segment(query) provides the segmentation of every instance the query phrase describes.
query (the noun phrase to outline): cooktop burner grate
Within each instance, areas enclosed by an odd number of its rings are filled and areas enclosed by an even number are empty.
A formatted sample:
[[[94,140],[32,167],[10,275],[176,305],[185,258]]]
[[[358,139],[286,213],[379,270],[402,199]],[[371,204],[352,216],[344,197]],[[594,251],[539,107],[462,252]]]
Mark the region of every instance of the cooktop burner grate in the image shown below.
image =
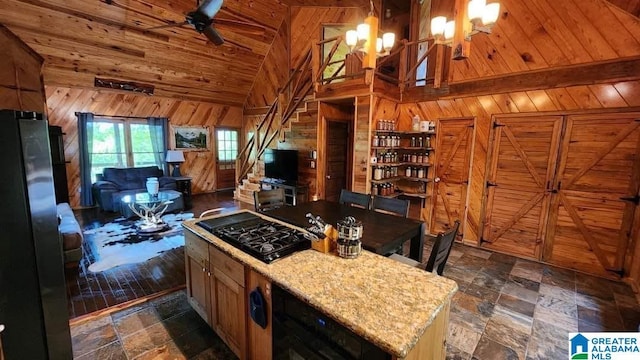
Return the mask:
[[[266,263],[270,263],[293,252],[311,247],[310,242],[301,231],[294,229],[282,224],[266,220],[250,213],[240,213],[222,217],[200,221],[199,225],[221,239]]]

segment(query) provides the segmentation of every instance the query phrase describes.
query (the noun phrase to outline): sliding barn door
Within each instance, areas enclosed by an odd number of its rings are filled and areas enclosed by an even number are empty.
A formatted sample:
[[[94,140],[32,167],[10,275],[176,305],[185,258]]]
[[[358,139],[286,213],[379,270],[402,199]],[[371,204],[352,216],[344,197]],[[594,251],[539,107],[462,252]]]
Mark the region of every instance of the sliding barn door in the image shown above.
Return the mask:
[[[551,210],[548,239],[545,244],[543,260],[562,266],[597,274],[608,275],[622,270],[635,210],[638,202],[640,138],[640,113],[626,113],[568,116],[561,152],[561,159],[553,189],[555,193]]]
[[[543,241],[549,207],[550,198],[560,139],[562,124],[562,116],[536,116],[538,117],[499,118],[495,122],[490,152],[487,187],[487,198],[481,246],[491,249],[524,257],[539,259],[541,252],[541,245]]]
[[[441,119],[438,124],[437,135],[437,162],[434,167],[433,214],[430,230],[433,234],[449,230],[456,220],[460,220],[459,240],[462,240],[466,223],[465,219],[467,215],[466,203],[469,180],[470,164],[473,139],[473,119]]]

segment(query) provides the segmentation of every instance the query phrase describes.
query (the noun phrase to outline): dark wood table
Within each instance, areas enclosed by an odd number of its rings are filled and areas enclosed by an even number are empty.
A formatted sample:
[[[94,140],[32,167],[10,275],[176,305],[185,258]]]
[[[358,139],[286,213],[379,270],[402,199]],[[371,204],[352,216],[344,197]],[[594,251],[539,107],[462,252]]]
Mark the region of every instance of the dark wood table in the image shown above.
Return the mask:
[[[264,214],[300,227],[306,227],[310,226],[305,215],[310,213],[321,218],[335,227],[338,221],[342,220],[347,216],[352,216],[363,224],[363,236],[361,240],[364,249],[383,255],[390,253],[399,247],[407,240],[411,240],[410,257],[415,260],[422,261],[425,226],[424,222],[363,209],[328,201],[321,200],[290,206],[286,206],[265,212]]]

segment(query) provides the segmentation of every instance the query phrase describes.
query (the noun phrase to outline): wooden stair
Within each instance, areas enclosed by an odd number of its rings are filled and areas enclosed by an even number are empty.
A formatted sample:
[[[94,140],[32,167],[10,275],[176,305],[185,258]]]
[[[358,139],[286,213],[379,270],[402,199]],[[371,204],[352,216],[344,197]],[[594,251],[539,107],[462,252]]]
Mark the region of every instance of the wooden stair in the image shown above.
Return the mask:
[[[254,197],[253,193],[260,190],[260,184],[259,182],[261,178],[260,176],[253,174],[248,174],[247,178],[242,180],[241,184],[239,184],[234,192],[234,199],[249,204],[254,205]]]

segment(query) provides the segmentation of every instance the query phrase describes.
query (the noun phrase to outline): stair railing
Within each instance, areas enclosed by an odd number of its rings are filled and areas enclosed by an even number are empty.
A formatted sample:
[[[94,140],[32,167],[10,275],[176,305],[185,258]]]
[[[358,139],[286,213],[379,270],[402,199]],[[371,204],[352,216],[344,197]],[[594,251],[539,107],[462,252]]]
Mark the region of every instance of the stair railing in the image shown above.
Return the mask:
[[[278,94],[270,106],[267,112],[259,123],[243,148],[239,153],[236,160],[236,183],[240,183],[244,177],[248,174],[255,165],[257,161],[264,152],[271,144],[276,137],[285,133],[283,129],[288,123],[298,107],[311,92],[313,88],[313,84],[311,72],[311,48],[300,59],[298,63],[283,87],[279,90]],[[280,119],[274,128],[273,124],[278,116]],[[260,141],[262,135],[263,142]]]

